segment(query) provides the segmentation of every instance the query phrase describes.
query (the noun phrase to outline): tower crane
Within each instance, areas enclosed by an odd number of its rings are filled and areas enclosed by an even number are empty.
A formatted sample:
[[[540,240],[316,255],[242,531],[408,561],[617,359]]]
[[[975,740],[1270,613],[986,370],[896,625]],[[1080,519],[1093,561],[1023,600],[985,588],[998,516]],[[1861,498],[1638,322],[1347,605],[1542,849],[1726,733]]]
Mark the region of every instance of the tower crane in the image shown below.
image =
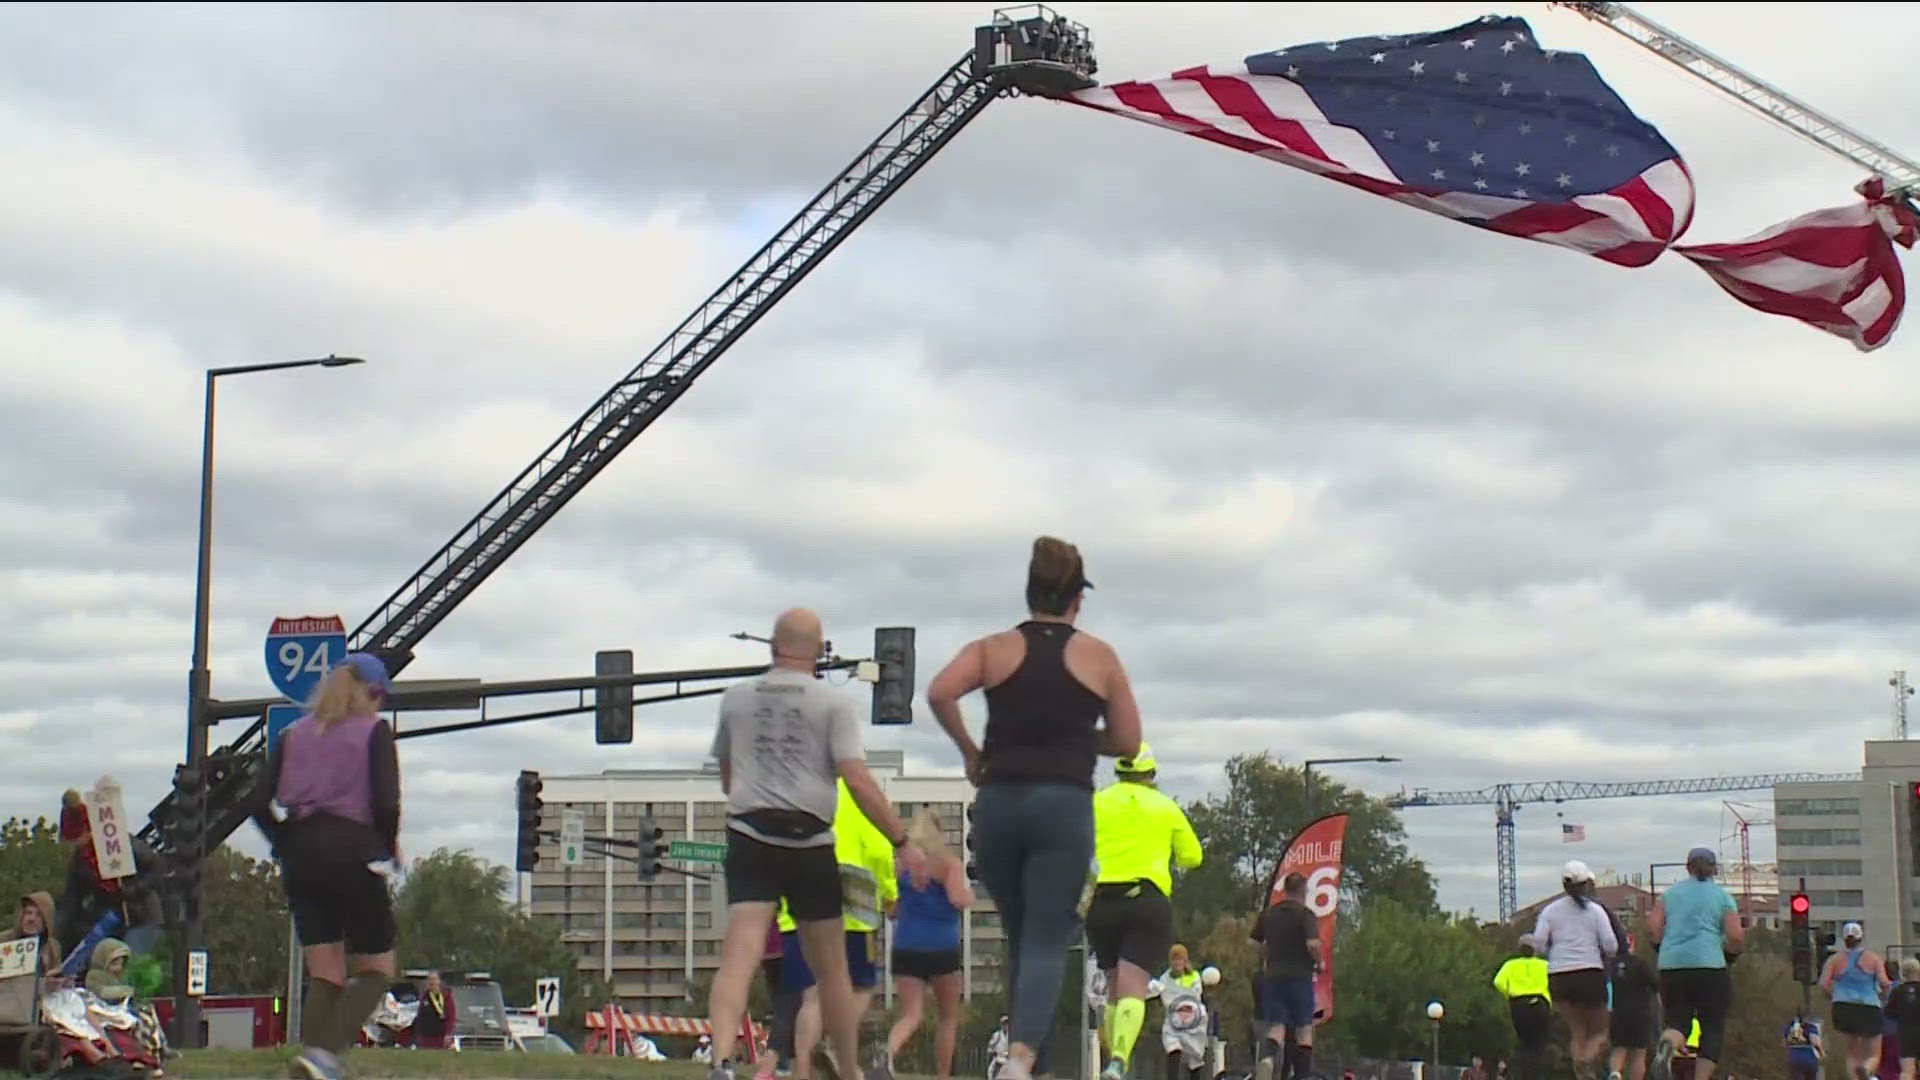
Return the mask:
[[[1608,2],[1552,2],[1548,7],[1563,7],[1612,30],[1702,80],[1757,113],[1822,148],[1857,164],[1881,180],[1885,197],[1911,204],[1920,185],[1920,164],[1824,112],[1753,75],[1624,4]]]
[[[548,446],[352,631],[349,648],[379,653],[396,673],[412,659],[412,649],[690,388],[699,377],[993,101],[1010,95],[1055,96],[1094,85],[1095,57],[1089,30],[1038,3],[997,10],[990,23],[976,28],[972,46],[732,275]],[[259,770],[267,740],[263,715],[214,709],[214,716],[255,718],[239,737],[208,756],[204,836],[207,848],[219,845],[247,816],[240,799]],[[165,858],[173,848],[168,829],[175,818],[171,793],[155,807],[138,837]]]
[[[1752,825],[1773,824],[1773,817],[1748,816],[1758,809],[1748,804],[1725,801],[1723,805],[1724,811],[1734,819],[1741,859],[1739,868],[1742,879],[1740,911],[1743,926],[1752,926],[1753,865],[1751,860],[1750,829]],[[1727,839],[1723,833],[1722,840]]]
[[[1613,798],[1730,792],[1770,788],[1780,784],[1841,781],[1858,782],[1859,774],[1786,773],[1623,782],[1588,782],[1557,780],[1498,784],[1479,789],[1435,792],[1424,788],[1386,798],[1387,807],[1398,810],[1420,807],[1491,805],[1495,810],[1499,918],[1510,920],[1518,909],[1514,814],[1522,804]]]

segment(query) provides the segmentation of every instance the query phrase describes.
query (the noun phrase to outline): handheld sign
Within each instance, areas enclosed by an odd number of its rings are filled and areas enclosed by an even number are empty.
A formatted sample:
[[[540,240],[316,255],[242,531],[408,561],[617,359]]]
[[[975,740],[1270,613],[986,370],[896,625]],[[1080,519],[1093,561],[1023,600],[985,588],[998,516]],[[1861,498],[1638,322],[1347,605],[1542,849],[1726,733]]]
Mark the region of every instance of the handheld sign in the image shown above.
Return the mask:
[[[37,968],[39,941],[37,937],[4,942],[0,942],[0,979],[33,975]]]
[[[558,1016],[560,1003],[561,981],[558,977],[541,977],[536,979],[535,1010],[540,1017],[551,1018]]]
[[[344,621],[337,615],[274,619],[265,642],[265,661],[271,681],[279,692],[295,703],[305,703],[310,699],[321,678],[347,655],[347,642]]]
[[[91,839],[99,869],[99,875],[102,880],[120,879],[134,876],[137,872],[120,788],[112,778],[103,776],[83,798],[91,830]]]

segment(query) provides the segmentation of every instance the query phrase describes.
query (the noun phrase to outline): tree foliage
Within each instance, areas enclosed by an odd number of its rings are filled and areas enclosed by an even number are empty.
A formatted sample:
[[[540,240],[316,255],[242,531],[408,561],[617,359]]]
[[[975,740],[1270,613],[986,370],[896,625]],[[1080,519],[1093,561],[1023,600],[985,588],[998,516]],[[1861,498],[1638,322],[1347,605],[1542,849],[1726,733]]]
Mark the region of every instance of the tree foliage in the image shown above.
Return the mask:
[[[1344,846],[1343,884],[1350,897],[1363,903],[1383,897],[1417,912],[1437,912],[1433,880],[1423,864],[1407,852],[1404,830],[1396,814],[1382,802],[1315,773],[1311,808],[1305,798],[1306,776],[1302,767],[1282,764],[1263,754],[1237,755],[1226,762],[1227,792],[1190,804],[1186,810],[1205,852],[1205,862],[1177,882],[1173,899],[1181,937],[1201,939],[1225,917],[1251,913],[1263,906],[1262,889],[1293,835],[1313,817],[1342,811],[1350,815]]]
[[[287,980],[290,919],[276,863],[253,859],[225,844],[210,855],[204,869],[207,950],[210,994],[284,994]]]
[[[612,992],[594,972],[580,970],[576,954],[563,943],[559,927],[554,921],[537,919],[517,909],[509,897],[511,875],[505,867],[488,863],[467,852],[442,848],[412,863],[395,895],[395,908],[400,966],[450,971],[487,970],[499,983],[508,1006],[531,1004],[537,977],[556,976],[561,979],[562,1011],[557,1023],[564,1029],[579,1030],[585,1010],[603,1005]]]
[[[19,897],[35,891],[47,891],[58,899],[63,890],[70,851],[59,843],[57,826],[44,817],[31,820],[16,817],[0,822],[0,896],[5,898],[9,913],[6,923],[11,926],[13,902]]]

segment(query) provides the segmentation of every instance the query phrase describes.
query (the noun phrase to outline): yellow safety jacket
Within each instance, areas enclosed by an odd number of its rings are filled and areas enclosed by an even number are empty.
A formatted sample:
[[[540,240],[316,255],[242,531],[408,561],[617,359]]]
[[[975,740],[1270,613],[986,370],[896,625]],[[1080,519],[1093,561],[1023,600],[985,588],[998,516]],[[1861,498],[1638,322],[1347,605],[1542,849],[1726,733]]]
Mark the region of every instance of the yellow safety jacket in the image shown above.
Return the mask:
[[[1516,956],[1506,961],[1497,972],[1492,983],[1498,991],[1509,1000],[1531,996],[1537,996],[1550,1001],[1548,967],[1546,959],[1538,956]]]
[[[860,810],[844,780],[837,783],[838,801],[834,822],[836,858],[842,869],[843,888],[851,889],[869,877],[878,907],[883,910],[897,901],[898,887],[893,846],[885,835]],[[855,918],[851,902],[845,920],[846,929],[855,932],[873,932],[878,923]],[[795,931],[795,924],[783,898],[778,911],[779,932],[788,933]]]
[[[1146,783],[1120,780],[1093,796],[1096,836],[1097,879],[1100,884],[1151,881],[1167,896],[1172,892],[1170,860],[1183,870],[1200,866],[1203,856],[1197,836],[1178,803]]]

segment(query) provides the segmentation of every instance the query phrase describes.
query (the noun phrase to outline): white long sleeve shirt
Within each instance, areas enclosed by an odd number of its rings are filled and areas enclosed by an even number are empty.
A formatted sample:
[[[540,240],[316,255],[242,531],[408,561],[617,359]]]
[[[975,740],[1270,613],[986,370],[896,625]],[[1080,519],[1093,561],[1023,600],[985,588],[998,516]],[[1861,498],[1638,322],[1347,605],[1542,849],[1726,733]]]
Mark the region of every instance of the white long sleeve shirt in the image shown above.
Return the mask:
[[[1619,945],[1604,908],[1596,899],[1583,904],[1571,897],[1563,895],[1547,905],[1539,915],[1534,933],[1540,950],[1547,960],[1549,974],[1591,969],[1604,969],[1607,958],[1616,952]]]

